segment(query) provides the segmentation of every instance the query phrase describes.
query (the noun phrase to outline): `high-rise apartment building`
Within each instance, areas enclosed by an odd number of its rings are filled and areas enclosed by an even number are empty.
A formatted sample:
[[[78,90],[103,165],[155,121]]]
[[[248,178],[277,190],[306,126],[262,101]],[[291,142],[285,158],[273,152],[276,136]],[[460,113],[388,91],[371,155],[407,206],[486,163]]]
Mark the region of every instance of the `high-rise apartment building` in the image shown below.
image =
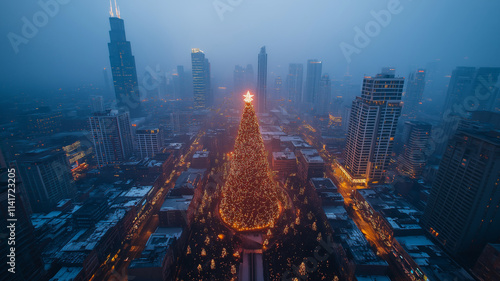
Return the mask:
[[[26,194],[28,198],[32,212],[49,212],[53,210],[58,202],[63,199],[72,198],[76,195],[76,190],[74,186],[68,160],[63,150],[51,149],[37,149],[21,155],[17,161],[17,165]]]
[[[476,253],[482,250],[486,243],[497,241],[500,234],[500,191],[498,187],[500,183],[500,134],[498,130],[484,132],[467,130],[459,130],[449,142],[440,164],[422,220],[423,227],[447,250],[454,255],[467,252]]]
[[[402,105],[401,102],[404,83],[404,78],[395,77],[393,69],[383,69],[382,73],[372,77],[365,77],[363,81],[362,93],[353,102],[349,119],[348,132],[344,154],[343,165],[340,167],[346,176],[352,183],[365,184],[371,181],[377,181],[381,180],[387,168],[392,150],[398,120],[401,114]]]
[[[142,130],[137,130],[135,135],[136,139],[138,155],[141,158],[151,158],[155,156],[159,152],[162,145],[162,138],[159,129],[140,129]]]
[[[133,145],[130,120],[128,112],[119,112],[115,110],[108,110],[101,113],[95,113],[93,116],[89,117],[90,128],[93,140],[97,163],[100,167],[125,161],[133,154]]]

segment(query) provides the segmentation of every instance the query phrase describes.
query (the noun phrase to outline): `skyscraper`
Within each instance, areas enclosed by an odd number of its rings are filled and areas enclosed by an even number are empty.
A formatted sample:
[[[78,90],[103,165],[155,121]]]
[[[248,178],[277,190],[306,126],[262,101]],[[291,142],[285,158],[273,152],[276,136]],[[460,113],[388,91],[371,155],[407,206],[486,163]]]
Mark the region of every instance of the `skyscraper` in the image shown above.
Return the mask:
[[[295,103],[302,101],[303,76],[303,64],[289,64],[289,73],[286,80],[286,84],[288,96],[288,99]]]
[[[315,111],[317,115],[327,115],[328,113],[331,97],[332,87],[330,78],[328,74],[326,74],[321,77],[318,93],[315,104]]]
[[[257,105],[257,112],[267,112],[267,55],[265,46],[263,46],[260,51],[258,55],[258,63],[257,86],[256,99]]]
[[[304,95],[303,102],[309,103],[310,105],[314,105],[319,94],[319,90],[321,77],[322,73],[322,62],[318,60],[308,60],[307,69],[306,81],[306,85]]]
[[[186,89],[186,80],[184,68],[182,65],[178,65],[180,66],[177,66],[177,73],[173,73],[173,82],[174,94],[173,98],[176,99],[185,99],[186,97],[187,90]]]
[[[416,119],[418,112],[418,107],[422,101],[422,97],[425,87],[426,82],[425,77],[426,73],[424,69],[419,69],[415,72],[411,72],[407,80],[406,87],[406,92],[404,100],[403,114],[402,114],[405,119],[414,120]]]
[[[132,156],[133,148],[130,119],[128,112],[119,113],[115,110],[107,110],[107,111],[95,114],[89,118],[90,127],[94,145],[94,149],[98,165],[101,166],[123,162]]]
[[[205,58],[205,54],[199,49],[193,48],[191,53],[192,63],[193,88],[194,94],[194,108],[198,110],[202,110],[206,109],[211,106],[212,101],[212,97],[210,75],[210,65],[209,60]]]
[[[447,142],[454,134],[460,121],[468,117],[470,112],[479,111],[490,111],[494,110],[496,97],[498,90],[497,84],[500,73],[500,68],[484,67],[480,68],[468,67],[457,67],[453,72],[448,88],[445,105],[443,112],[443,117],[444,141],[437,144],[436,154],[441,155],[446,148]]]
[[[400,171],[412,178],[418,178],[422,173],[427,161],[426,151],[431,134],[431,125],[427,123],[418,121],[407,121],[405,124],[403,136],[404,150],[402,157]]]
[[[344,152],[344,163],[340,168],[351,182],[356,183],[366,183],[370,181],[379,181],[383,176],[388,164],[393,145],[396,129],[402,106],[401,101],[404,83],[404,78],[395,77],[393,70],[385,70],[374,77],[364,77],[363,83],[362,94],[353,101],[349,121],[348,133],[346,143],[346,148]]]
[[[130,42],[126,40],[124,21],[120,17],[119,10],[116,6],[116,16],[114,15],[111,6],[110,8],[110,18],[109,18],[111,29],[109,33],[110,37],[110,43],[108,43],[109,55],[117,104],[118,108],[129,111],[132,117],[137,117],[141,115],[140,102],[140,94],[138,88],[138,83],[136,69],[135,59],[132,54]]]
[[[66,156],[63,150],[49,149],[37,149],[26,153],[17,160],[17,165],[31,208],[33,212],[50,212],[60,200],[75,197],[76,191],[72,179],[69,164]]]
[[[453,116],[459,116],[462,111],[469,111],[482,110],[491,111],[495,102],[497,89],[496,85],[500,74],[500,68],[496,67],[483,67],[479,68],[469,67],[458,67],[452,72],[452,76],[448,88],[444,110],[445,119],[453,118]],[[458,105],[459,109],[456,108]]]
[[[422,219],[422,223],[426,230],[446,249],[454,255],[466,252],[479,252],[489,242],[497,241],[500,234],[500,216],[498,215],[500,202],[500,190],[497,186],[500,182],[500,133],[496,131],[482,132],[471,130],[466,130],[457,132],[449,142],[440,164],[437,176],[432,188],[430,196]]]

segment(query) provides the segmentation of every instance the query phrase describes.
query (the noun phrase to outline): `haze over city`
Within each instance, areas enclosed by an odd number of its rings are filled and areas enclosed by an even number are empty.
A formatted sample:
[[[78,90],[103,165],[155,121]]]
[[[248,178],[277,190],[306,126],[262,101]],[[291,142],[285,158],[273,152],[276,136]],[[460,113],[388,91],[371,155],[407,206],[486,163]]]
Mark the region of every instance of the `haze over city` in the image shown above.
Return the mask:
[[[223,84],[229,84],[234,65],[255,64],[258,49],[265,44],[269,53],[269,73],[285,76],[289,62],[305,63],[309,59],[321,59],[324,64],[324,71],[335,77],[341,77],[346,73],[348,64],[339,46],[343,42],[353,45],[356,26],[364,30],[367,23],[374,19],[371,13],[387,9],[388,1],[346,0],[291,1],[284,0],[262,1],[231,1],[237,4],[233,7],[226,1],[199,0],[173,1],[162,0],[140,1],[122,0],[118,2],[127,32],[127,39],[133,43],[132,49],[136,58],[139,81],[149,66],[155,69],[157,64],[165,71],[173,71],[176,65],[189,65],[191,48],[201,48],[212,61],[212,75]],[[71,1],[61,5],[60,10],[25,44],[19,44],[17,55],[6,34],[12,32],[22,36],[23,16],[33,22],[33,15],[43,9],[34,1],[4,1],[0,14],[2,21],[0,34],[5,34],[0,42],[2,69],[1,95],[20,91],[35,92],[77,87],[83,84],[102,85],[102,69],[109,66],[107,49],[109,2],[105,0]],[[497,48],[500,43],[500,35],[493,30],[500,22],[496,12],[500,7],[499,1],[414,1],[400,0],[401,13],[395,15],[359,54],[353,54],[349,70],[359,84],[363,75],[371,75],[384,65],[395,66],[398,74],[404,76],[413,68],[424,67],[430,62],[440,60],[443,71],[449,75],[455,66],[494,66],[500,63]],[[214,5],[217,1],[223,4],[220,8],[221,19]]]

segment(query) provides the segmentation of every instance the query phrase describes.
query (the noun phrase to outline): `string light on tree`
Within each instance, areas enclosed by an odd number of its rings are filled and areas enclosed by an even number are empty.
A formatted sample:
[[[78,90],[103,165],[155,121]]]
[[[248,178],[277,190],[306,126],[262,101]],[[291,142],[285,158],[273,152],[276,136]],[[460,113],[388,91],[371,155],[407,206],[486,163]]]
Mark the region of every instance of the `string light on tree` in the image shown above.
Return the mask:
[[[244,97],[245,105],[235,144],[233,157],[228,177],[225,185],[222,191],[222,197],[219,209],[220,216],[224,222],[237,231],[250,231],[261,230],[269,227],[274,226],[274,222],[279,216],[281,212],[284,200],[284,196],[280,191],[277,183],[273,181],[262,137],[260,131],[257,117],[252,104],[253,99],[253,95],[248,92]]]

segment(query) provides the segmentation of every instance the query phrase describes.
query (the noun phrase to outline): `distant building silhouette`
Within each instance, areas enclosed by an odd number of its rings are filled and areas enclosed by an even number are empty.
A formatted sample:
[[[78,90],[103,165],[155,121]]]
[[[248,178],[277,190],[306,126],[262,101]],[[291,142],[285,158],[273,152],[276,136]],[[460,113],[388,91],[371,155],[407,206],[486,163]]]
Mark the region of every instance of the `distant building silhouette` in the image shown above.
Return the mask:
[[[202,110],[206,109],[212,105],[212,95],[210,75],[210,65],[209,60],[205,58],[205,54],[200,49],[194,48],[191,53],[192,63],[193,90],[194,92],[194,108],[197,110]]]
[[[283,82],[281,76],[277,76],[279,77],[275,78],[274,85],[274,98],[277,99],[281,99],[282,97]]]
[[[89,117],[90,128],[93,140],[97,163],[101,167],[106,165],[120,163],[132,156],[133,150],[133,146],[129,113],[125,112],[120,113],[115,110],[108,110],[101,113],[95,113],[93,116]]]
[[[425,85],[426,81],[425,79],[426,73],[424,69],[419,69],[415,72],[411,72],[409,76],[406,83],[406,91],[404,99],[404,103],[402,117],[409,120],[416,120],[417,116],[422,99],[423,93],[425,89]]]
[[[316,114],[317,115],[327,115],[329,111],[329,107],[331,98],[332,86],[330,78],[328,74],[324,74],[321,78],[319,86],[318,95],[316,99],[315,106],[314,106]]]
[[[104,112],[104,106],[103,97],[101,96],[91,96],[90,99],[90,104],[91,112],[93,113],[100,112]]]
[[[394,69],[383,69],[382,73],[372,77],[365,77],[363,81],[363,86],[361,96],[356,97],[352,104],[349,120],[348,132],[344,154],[344,162],[342,168],[345,175],[351,182],[360,184],[372,181],[380,181],[386,171],[392,151],[396,129],[402,106],[401,101],[404,83],[404,78],[395,77],[394,73]]]
[[[443,117],[444,141],[437,144],[436,155],[442,155],[446,148],[447,142],[455,133],[458,125],[460,121],[468,117],[470,112],[479,111],[494,111],[498,93],[497,81],[500,75],[500,68],[488,67],[475,68],[473,67],[457,67],[453,72],[448,88],[445,105],[443,109]]]
[[[263,46],[260,51],[258,55],[258,63],[257,86],[257,90],[255,99],[257,104],[257,112],[267,112],[267,55],[265,46]]]
[[[240,101],[242,95],[249,91],[254,92],[254,75],[253,68],[250,63],[247,67],[243,67],[236,64],[233,74],[233,88],[234,98],[236,101]]]
[[[177,65],[177,73],[173,73],[173,80],[174,94],[173,98],[176,99],[186,99],[187,97],[187,81],[186,76],[183,65],[179,65],[178,67]]]
[[[301,102],[302,100],[303,77],[303,64],[289,64],[289,71],[288,75],[286,79],[286,86],[288,97],[288,99],[295,103]]]
[[[428,155],[426,155],[428,144],[431,134],[432,125],[428,123],[417,121],[406,121],[404,127],[403,138],[404,148],[401,161],[401,166],[400,171],[408,176],[412,178],[417,178],[421,176],[426,164]]]
[[[307,67],[306,83],[303,101],[307,103],[311,106],[315,106],[314,105],[319,95],[320,82],[322,73],[322,62],[318,60],[308,60]]]
[[[111,29],[109,33],[110,37],[110,43],[108,43],[109,54],[116,98],[117,106],[120,109],[126,110],[130,112],[131,117],[139,117],[141,114],[140,101],[140,94],[138,88],[138,82],[136,68],[135,59],[132,53],[130,42],[126,40],[124,21],[118,15],[109,17]]]

